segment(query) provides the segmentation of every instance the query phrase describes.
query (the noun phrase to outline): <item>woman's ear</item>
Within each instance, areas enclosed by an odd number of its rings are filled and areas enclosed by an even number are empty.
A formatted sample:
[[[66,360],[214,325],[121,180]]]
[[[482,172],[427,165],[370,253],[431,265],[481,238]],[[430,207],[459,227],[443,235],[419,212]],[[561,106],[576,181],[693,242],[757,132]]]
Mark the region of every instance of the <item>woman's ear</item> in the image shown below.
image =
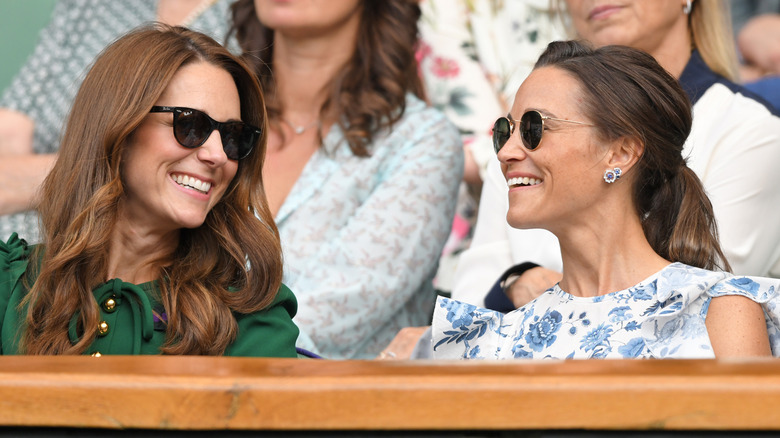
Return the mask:
[[[609,152],[606,157],[606,168],[620,168],[624,174],[629,171],[640,159],[644,151],[644,144],[638,139],[634,137],[622,137],[614,142],[611,147]]]

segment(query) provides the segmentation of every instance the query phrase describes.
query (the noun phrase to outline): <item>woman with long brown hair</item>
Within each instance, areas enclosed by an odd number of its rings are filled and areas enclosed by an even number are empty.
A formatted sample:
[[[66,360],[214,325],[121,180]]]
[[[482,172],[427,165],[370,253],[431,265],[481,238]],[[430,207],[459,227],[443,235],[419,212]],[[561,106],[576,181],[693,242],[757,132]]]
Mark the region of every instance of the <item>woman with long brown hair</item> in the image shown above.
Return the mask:
[[[270,129],[266,163],[263,169],[266,193],[279,230],[285,257],[285,282],[296,291],[301,305],[296,320],[302,331],[300,346],[333,358],[369,358],[376,355],[402,326],[427,324],[435,297],[432,282],[438,259],[451,228],[458,186],[463,170],[462,146],[457,131],[441,113],[425,105],[415,54],[419,5],[413,0],[365,1],[361,0],[267,1],[239,0],[233,7],[236,35],[248,61],[253,62],[267,98]]]
[[[261,174],[267,133],[262,91],[250,69],[211,38],[186,29],[157,26],[133,31],[105,49],[88,73],[75,100],[62,140],[61,152],[41,191],[42,245],[31,246],[14,234],[6,243],[0,243],[0,345],[3,354],[184,354],[294,357],[298,331],[292,320],[296,307],[295,297],[281,282],[282,258],[278,235],[266,202]]]
[[[679,83],[646,52],[624,46],[610,46],[594,49],[578,41],[552,42],[517,92],[510,114],[495,121],[493,141],[509,192],[508,224],[519,229],[542,228],[554,233],[560,243],[563,266],[561,281],[525,306],[506,315],[449,299],[439,299],[433,323],[434,358],[706,358],[716,356],[760,356],[780,353],[780,314],[778,310],[780,280],[756,277],[736,277],[722,270],[729,267],[718,241],[714,211],[699,179],[681,154],[692,127],[691,104]]]

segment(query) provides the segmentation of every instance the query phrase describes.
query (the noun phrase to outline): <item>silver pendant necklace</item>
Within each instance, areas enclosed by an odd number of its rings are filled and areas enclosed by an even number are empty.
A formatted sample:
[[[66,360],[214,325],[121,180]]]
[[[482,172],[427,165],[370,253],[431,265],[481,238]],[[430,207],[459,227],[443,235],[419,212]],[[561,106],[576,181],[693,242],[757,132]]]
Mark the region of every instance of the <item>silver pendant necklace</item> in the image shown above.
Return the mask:
[[[289,126],[293,130],[296,135],[300,135],[308,129],[314,126],[319,124],[319,119],[316,119],[308,124],[304,125],[296,125],[291,122],[283,117],[280,117],[280,120]]]

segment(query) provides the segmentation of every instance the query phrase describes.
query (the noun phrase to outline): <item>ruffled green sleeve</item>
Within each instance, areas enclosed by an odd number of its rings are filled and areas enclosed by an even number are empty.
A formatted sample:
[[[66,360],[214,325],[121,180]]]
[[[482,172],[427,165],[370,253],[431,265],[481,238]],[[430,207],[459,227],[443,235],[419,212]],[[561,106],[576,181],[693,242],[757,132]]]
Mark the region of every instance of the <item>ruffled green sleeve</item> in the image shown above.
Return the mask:
[[[236,341],[225,350],[225,356],[266,357],[297,357],[295,345],[299,332],[298,328],[292,320],[297,311],[297,301],[291,290],[286,286],[282,284],[273,302],[266,308],[258,312],[247,314],[236,314],[239,331]]]
[[[17,344],[19,336],[19,330],[24,319],[19,313],[18,306],[27,293],[27,289],[21,280],[29,265],[29,258],[32,248],[14,232],[9,238],[7,242],[0,242],[0,354],[13,354],[17,352]]]

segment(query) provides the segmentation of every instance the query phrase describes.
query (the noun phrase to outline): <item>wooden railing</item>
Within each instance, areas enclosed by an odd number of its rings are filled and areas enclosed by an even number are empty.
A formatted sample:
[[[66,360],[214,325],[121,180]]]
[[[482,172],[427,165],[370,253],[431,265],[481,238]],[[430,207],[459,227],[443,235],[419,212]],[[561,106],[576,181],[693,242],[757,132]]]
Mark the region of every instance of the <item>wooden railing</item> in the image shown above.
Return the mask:
[[[780,430],[780,361],[698,361],[667,360],[615,361],[402,362],[182,357],[0,357],[0,426],[224,430],[235,429],[274,430],[499,430],[536,429],[701,430]]]

